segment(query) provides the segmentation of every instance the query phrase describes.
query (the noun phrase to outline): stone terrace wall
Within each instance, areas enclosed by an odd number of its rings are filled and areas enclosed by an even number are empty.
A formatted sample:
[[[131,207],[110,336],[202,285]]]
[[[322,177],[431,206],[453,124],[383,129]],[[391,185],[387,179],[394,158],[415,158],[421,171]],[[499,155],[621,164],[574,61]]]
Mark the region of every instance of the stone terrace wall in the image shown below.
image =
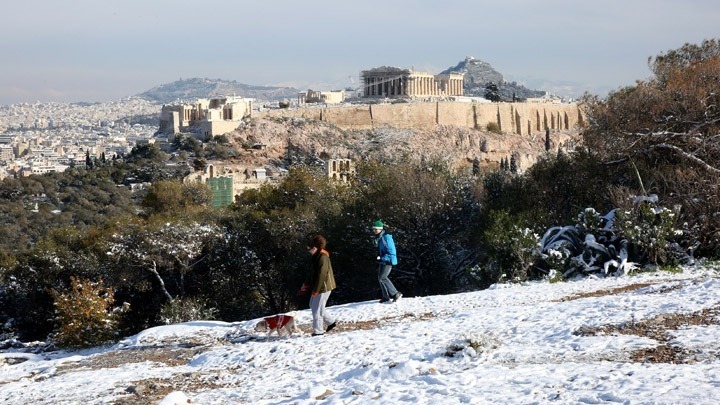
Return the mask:
[[[546,127],[552,130],[571,130],[584,123],[584,118],[578,104],[526,103],[476,103],[443,101],[445,102],[422,102],[408,103],[318,107],[308,107],[287,109],[269,110],[253,114],[254,117],[268,118],[273,117],[291,117],[322,120],[343,129],[368,129],[378,127],[406,128],[424,130],[432,129],[437,125],[443,125],[470,128],[485,129],[489,123],[497,123],[502,132],[523,135],[528,135],[539,132],[544,132]]]

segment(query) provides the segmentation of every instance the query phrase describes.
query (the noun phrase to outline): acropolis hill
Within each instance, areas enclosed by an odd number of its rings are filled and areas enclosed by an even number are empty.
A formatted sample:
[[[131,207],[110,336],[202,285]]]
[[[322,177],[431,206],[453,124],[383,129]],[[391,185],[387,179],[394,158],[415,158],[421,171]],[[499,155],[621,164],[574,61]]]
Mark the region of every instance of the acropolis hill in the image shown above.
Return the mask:
[[[253,99],[238,97],[218,97],[200,100],[193,104],[164,106],[160,121],[160,131],[169,134],[192,129],[205,137],[227,134],[231,142],[241,145],[257,145],[259,149],[242,158],[238,165],[225,161],[222,166],[237,166],[229,170],[245,172],[252,170],[252,166],[272,166],[274,162],[282,162],[290,146],[326,158],[378,158],[389,162],[403,157],[428,158],[442,157],[452,168],[461,169],[478,165],[492,169],[512,157],[521,170],[528,169],[542,154],[557,153],[559,148],[572,149],[578,139],[579,128],[585,123],[582,112],[576,103],[562,103],[558,98],[546,97],[531,98],[524,102],[490,102],[484,98],[463,96],[462,74],[447,74],[433,75],[394,68],[382,67],[363,74],[363,91],[355,95],[339,91],[298,93],[297,101],[283,107],[256,106]]]
[[[272,166],[274,162],[281,162],[296,149],[323,158],[377,159],[390,163],[400,160],[440,159],[456,170],[470,170],[476,161],[485,170],[496,170],[501,160],[508,160],[512,155],[521,171],[529,168],[542,156],[572,149],[578,140],[579,128],[570,127],[570,112],[577,112],[577,106],[565,105],[525,106],[521,103],[479,104],[455,102],[359,105],[340,107],[283,109],[262,112],[226,135],[238,148],[242,145],[261,145],[260,149],[248,149],[248,154],[234,162],[223,162],[224,166],[245,167]],[[551,130],[516,133],[488,131],[481,126],[485,123],[482,114],[506,117],[508,123],[516,122],[521,108],[529,109],[541,117],[539,122],[543,125],[546,116],[549,125],[565,122],[556,118],[567,115],[569,129],[555,128]],[[458,126],[444,117],[436,123],[437,112],[451,111],[456,114]],[[499,110],[517,111],[518,114],[497,114]],[[549,138],[548,146],[545,141],[547,134]],[[521,129],[527,129],[526,123]]]
[[[326,141],[317,143],[317,137],[307,136],[303,141],[292,140],[293,144],[306,146],[318,151],[324,151],[332,157],[350,156],[383,158],[390,161],[401,156],[430,157],[442,156],[450,166],[459,169],[471,167],[476,159],[482,167],[496,168],[502,159],[508,160],[513,155],[520,170],[527,169],[546,153],[556,154],[560,147],[566,151],[573,149],[579,140],[579,130],[583,123],[583,116],[577,104],[547,103],[483,103],[438,101],[391,104],[380,104],[298,108],[273,110],[258,113],[254,116],[262,121],[295,119],[325,123],[343,130],[371,135],[358,135],[354,147],[336,146],[341,143],[325,137]],[[253,139],[269,146],[274,143],[268,139],[268,134],[256,133]],[[499,133],[487,130],[489,124],[497,124]],[[352,141],[342,134],[336,134],[346,144]],[[550,150],[546,150],[545,137],[548,132]],[[375,137],[376,133],[383,133],[382,137]],[[277,141],[286,142],[284,138]],[[324,133],[328,131],[317,129]]]
[[[577,104],[553,102],[493,103],[480,100],[406,100],[390,102],[383,100],[336,104],[315,104],[297,107],[256,110],[249,105],[246,99],[217,98],[203,101],[201,105],[213,105],[217,107],[175,110],[163,109],[175,118],[165,121],[161,118],[161,128],[171,127],[163,122],[175,121],[179,117],[202,117],[195,125],[191,119],[171,126],[198,125],[200,133],[205,137],[223,134],[238,148],[247,151],[237,161],[213,162],[219,170],[235,173],[251,172],[258,167],[281,167],[292,148],[309,156],[317,156],[321,158],[380,159],[389,163],[401,159],[440,159],[456,170],[468,170],[475,165],[492,170],[496,169],[502,160],[514,159],[520,171],[529,168],[542,156],[573,149],[579,138],[579,129],[585,120]],[[232,117],[244,117],[238,120],[231,120]],[[258,147],[248,149],[251,144]]]

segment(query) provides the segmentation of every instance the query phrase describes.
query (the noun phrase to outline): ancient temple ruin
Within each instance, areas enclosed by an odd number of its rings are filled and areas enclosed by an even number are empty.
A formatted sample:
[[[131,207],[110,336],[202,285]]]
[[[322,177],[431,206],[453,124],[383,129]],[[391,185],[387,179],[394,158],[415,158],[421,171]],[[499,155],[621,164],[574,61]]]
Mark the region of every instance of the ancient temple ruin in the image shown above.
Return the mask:
[[[463,96],[463,73],[454,73],[433,75],[429,73],[413,71],[414,70],[383,66],[360,72],[361,80],[364,98],[415,98]]]
[[[208,99],[198,99],[195,104],[163,105],[160,116],[160,132],[172,134],[187,130],[193,125],[198,125],[201,136],[214,136],[226,133],[236,129],[243,118],[252,115],[254,99],[232,96],[226,97],[216,97]]]

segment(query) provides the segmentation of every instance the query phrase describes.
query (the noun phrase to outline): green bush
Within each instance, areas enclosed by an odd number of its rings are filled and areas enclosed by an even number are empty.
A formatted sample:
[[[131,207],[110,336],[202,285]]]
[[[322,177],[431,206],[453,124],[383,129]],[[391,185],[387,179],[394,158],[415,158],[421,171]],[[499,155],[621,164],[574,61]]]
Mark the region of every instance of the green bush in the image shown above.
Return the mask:
[[[489,132],[500,134],[501,134],[501,130],[499,124],[495,122],[489,122],[486,126],[486,130]]]
[[[509,281],[518,282],[526,280],[530,277],[533,263],[538,260],[540,253],[539,247],[540,237],[530,229],[523,226],[517,219],[510,216],[507,211],[492,211],[490,215],[490,224],[484,233],[484,237],[491,265],[494,270],[494,282]]]
[[[632,210],[618,210],[616,214],[617,218],[614,225],[619,234],[638,247],[646,254],[650,264],[664,264],[667,260],[666,250],[670,239],[675,231],[675,213],[671,210],[664,207],[658,207],[651,199],[641,199]]]

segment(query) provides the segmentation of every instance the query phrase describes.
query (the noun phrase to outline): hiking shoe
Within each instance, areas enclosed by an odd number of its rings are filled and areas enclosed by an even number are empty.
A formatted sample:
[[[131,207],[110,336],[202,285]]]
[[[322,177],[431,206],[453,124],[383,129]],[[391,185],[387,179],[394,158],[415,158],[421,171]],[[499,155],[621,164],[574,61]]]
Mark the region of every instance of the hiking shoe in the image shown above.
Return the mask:
[[[327,326],[326,331],[326,332],[330,332],[331,330],[337,326],[337,322],[333,322],[333,323]]]
[[[388,298],[384,298],[380,300],[379,303],[385,303],[390,301],[390,299]]]
[[[402,293],[398,291],[393,297],[393,299],[392,297],[393,302],[397,302],[402,296]]]
[[[312,333],[311,337],[312,336],[322,336],[325,334],[321,333]]]

